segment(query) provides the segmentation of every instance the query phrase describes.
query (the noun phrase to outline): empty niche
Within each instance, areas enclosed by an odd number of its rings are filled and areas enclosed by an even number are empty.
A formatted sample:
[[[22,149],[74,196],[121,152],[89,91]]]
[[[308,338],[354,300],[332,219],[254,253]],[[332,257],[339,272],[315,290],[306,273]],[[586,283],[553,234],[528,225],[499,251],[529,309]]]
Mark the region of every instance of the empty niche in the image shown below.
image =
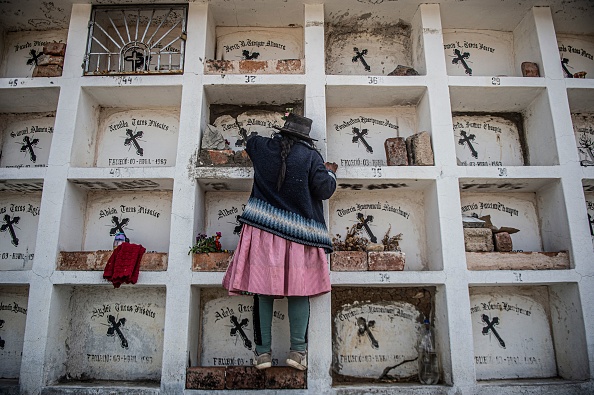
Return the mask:
[[[584,114],[586,113],[572,113],[572,120],[577,147],[581,166],[587,167],[590,166],[594,166],[594,113]]]
[[[98,133],[96,167],[151,167],[174,166],[176,161],[176,155],[178,139],[179,117],[179,111],[174,109],[166,110],[155,109],[147,110],[127,110],[103,108],[100,114],[100,121]]]
[[[476,375],[478,380],[522,378],[544,378],[557,376],[555,349],[552,336],[549,292],[546,286],[536,286],[532,287],[478,287],[470,288],[470,310],[474,343]]]
[[[594,37],[590,36],[564,35],[557,35],[557,41],[564,78],[594,78]]]
[[[2,360],[2,364],[0,364],[0,378],[5,379],[14,379],[19,377],[20,372],[28,306],[28,287],[24,286],[4,286],[0,288],[0,356]]]
[[[0,270],[31,270],[34,257],[37,235],[41,201],[41,192],[22,193],[6,192],[0,193]]]
[[[417,347],[425,317],[433,321],[434,290],[429,288],[372,288],[356,287],[342,288],[332,289],[332,327],[333,349],[332,372],[334,385],[347,383],[418,382]]]
[[[57,324],[66,337],[61,344],[66,346],[63,375],[70,380],[118,380],[141,381],[159,381],[161,376],[165,312],[165,288],[145,288],[123,289],[115,293],[103,287],[87,287],[71,287],[69,294],[69,305],[65,306],[67,318],[64,323]]]
[[[60,72],[55,75],[43,74],[39,76],[56,76],[61,74],[63,63],[64,53],[60,56],[56,55],[44,54],[44,47],[54,43],[65,43],[67,38],[67,30],[51,30],[47,31],[26,31],[10,32],[5,35],[4,50],[2,61],[0,65],[0,76],[8,78],[18,77],[27,78],[34,76],[35,69],[39,66],[46,67],[50,65],[56,67],[50,67]]]
[[[426,217],[424,205],[425,191],[410,190],[388,191],[344,191],[336,192],[330,200],[330,212],[329,227],[331,235],[344,241],[349,230],[354,226],[357,231],[357,236],[373,243],[381,243],[387,233],[390,237],[402,234],[401,238],[398,244],[405,257],[404,270],[429,270],[429,262],[427,250]],[[403,186],[395,184],[389,188]]]
[[[486,114],[481,113],[453,113],[452,119],[453,123],[454,137],[456,141],[456,154],[458,166],[520,166],[528,164],[526,142],[523,127],[523,118],[521,114],[517,113]]]
[[[256,357],[255,353],[254,330],[254,296],[228,296],[226,290],[220,289],[204,289],[200,290],[200,308],[201,314],[199,352],[200,366],[253,366]],[[272,327],[273,346],[272,351],[272,366],[284,366],[289,353],[290,345],[289,319],[287,309],[287,298],[274,300]]]
[[[26,168],[31,167],[47,167],[51,143],[54,131],[55,113],[45,113],[7,114],[0,115],[0,124],[2,131],[2,155],[0,161],[0,167]]]
[[[249,197],[249,193],[243,192],[206,192],[206,197],[205,201],[206,209],[206,217],[205,232],[208,236],[215,235],[218,231],[222,236],[220,241],[223,250],[235,250],[238,242],[241,229],[241,224],[238,219],[242,214]]]

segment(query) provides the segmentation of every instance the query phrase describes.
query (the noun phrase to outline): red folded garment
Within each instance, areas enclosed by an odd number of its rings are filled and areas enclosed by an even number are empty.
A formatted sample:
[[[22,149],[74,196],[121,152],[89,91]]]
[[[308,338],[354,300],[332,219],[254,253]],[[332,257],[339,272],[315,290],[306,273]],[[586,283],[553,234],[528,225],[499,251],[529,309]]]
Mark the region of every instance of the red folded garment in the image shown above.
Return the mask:
[[[114,250],[107,263],[102,277],[112,282],[115,288],[119,288],[122,283],[130,283],[135,284],[138,279],[140,264],[143,255],[146,250],[142,245],[129,243],[125,242],[120,245]]]

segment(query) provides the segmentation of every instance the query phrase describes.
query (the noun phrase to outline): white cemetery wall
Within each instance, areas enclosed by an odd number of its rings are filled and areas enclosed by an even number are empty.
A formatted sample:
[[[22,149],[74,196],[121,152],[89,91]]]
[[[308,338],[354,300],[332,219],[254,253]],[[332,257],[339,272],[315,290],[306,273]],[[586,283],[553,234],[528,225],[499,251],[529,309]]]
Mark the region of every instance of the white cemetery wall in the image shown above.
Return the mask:
[[[222,115],[217,117],[212,123],[222,135],[229,143],[231,149],[238,151],[245,149],[245,138],[239,134],[240,128],[246,129],[247,137],[254,133],[261,136],[269,137],[277,131],[273,126],[281,127],[285,123],[283,119],[284,113],[264,110],[249,110],[240,114],[235,118],[230,115]]]
[[[420,312],[410,303],[398,301],[386,301],[377,303],[359,302],[344,305],[334,317],[333,322],[335,333],[334,344],[333,348],[336,373],[347,376],[360,377],[379,378],[387,367],[396,365],[407,360],[412,360],[407,362],[390,372],[391,376],[407,377],[415,375],[418,371],[416,358],[418,354],[416,346],[420,336],[422,316]]]
[[[68,351],[67,370],[68,375],[75,379],[134,380],[159,380],[161,375],[165,306],[165,288],[126,288],[115,291],[107,287],[81,287],[75,288],[70,304],[70,325],[66,345]]]
[[[448,75],[459,76],[469,75],[476,76],[514,76],[513,34],[509,32],[486,30],[452,29],[443,29],[444,54],[446,61],[446,67]]]
[[[235,250],[238,242],[241,225],[237,218],[242,214],[249,197],[249,193],[241,192],[207,192],[205,200],[206,208],[206,218],[205,233],[209,236],[215,235],[217,231],[222,233],[222,237],[220,241],[223,249],[228,250]]]
[[[585,193],[585,197],[587,210],[587,218],[592,239],[593,245],[594,243],[594,193]]]
[[[362,108],[358,109],[332,108],[327,108],[328,154],[327,152],[328,161],[337,163],[339,167],[350,166],[385,166],[387,162],[384,144],[386,139],[397,137],[407,137],[415,133],[416,117],[416,107],[397,107],[395,108]]]
[[[174,166],[176,161],[176,153],[178,137],[179,117],[179,110],[118,110],[111,109],[102,111],[98,137],[96,167],[151,167]]]
[[[566,77],[580,73],[585,72],[585,78],[594,78],[594,37],[588,36],[564,35],[557,35],[557,42],[564,75]]]
[[[523,288],[519,287],[476,287],[470,289],[470,302],[477,380],[521,378],[555,377],[557,373],[555,357],[551,332],[548,291],[546,287]]]
[[[516,124],[508,119],[498,116],[457,115],[452,117],[457,159],[458,165],[467,166],[524,166],[524,157],[518,128]]]
[[[9,78],[18,77],[28,78],[32,76],[36,63],[37,58],[43,53],[43,47],[48,44],[54,42],[65,43],[67,36],[67,30],[52,30],[48,31],[23,31],[6,33],[5,38],[4,54],[0,68],[0,76]]]
[[[424,200],[424,193],[419,191],[389,190],[378,191],[336,192],[330,200],[330,211],[329,228],[331,235],[340,234],[343,241],[346,237],[347,229],[358,223],[361,227],[360,236],[380,244],[385,234],[390,230],[390,237],[402,233],[402,239],[399,243],[401,249],[405,254],[406,263],[403,270],[426,270],[428,266],[427,256]]]
[[[301,28],[228,27],[216,27],[216,60],[265,60],[288,59],[301,59],[304,57],[303,52],[303,29]]]
[[[467,193],[461,193],[462,214],[467,215],[476,214],[480,217],[490,215],[492,224],[498,228],[505,227],[511,227],[521,230],[511,235],[514,251],[543,251],[539,222],[536,203],[536,197],[534,193],[494,194]]]
[[[2,154],[0,164],[1,167],[47,167],[51,143],[54,131],[55,116],[39,117],[32,116],[28,119],[21,119],[8,123],[3,130],[3,135]]]
[[[581,166],[594,166],[594,114],[591,113],[585,114],[572,113],[572,120],[576,142]]]
[[[171,212],[172,196],[171,192],[150,192],[146,191],[126,192],[90,192],[88,197],[85,221],[83,245],[83,251],[112,250],[115,233],[122,230],[132,243],[143,245],[147,251],[168,252],[171,218]]]
[[[0,270],[30,270],[32,266],[35,250],[40,209],[41,199],[41,192],[22,194],[3,193],[0,197]]]
[[[204,305],[202,313],[201,334],[201,366],[224,366],[253,365],[255,354],[253,315],[254,296],[225,296],[225,293],[219,292],[217,297],[210,299]],[[272,328],[272,361],[274,366],[284,366],[289,353],[290,345],[289,319],[287,309],[287,298],[274,300]]]
[[[28,291],[26,287],[8,286],[3,286],[0,290],[0,361],[0,379],[5,378],[18,378],[20,373],[28,304]]]

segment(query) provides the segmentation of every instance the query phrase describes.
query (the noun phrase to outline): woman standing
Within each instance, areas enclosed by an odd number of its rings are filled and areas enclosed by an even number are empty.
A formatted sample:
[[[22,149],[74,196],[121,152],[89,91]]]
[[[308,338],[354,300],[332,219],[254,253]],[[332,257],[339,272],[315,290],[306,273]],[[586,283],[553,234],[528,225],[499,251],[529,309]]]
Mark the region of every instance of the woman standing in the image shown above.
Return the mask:
[[[254,314],[254,331],[257,359],[255,365],[257,369],[264,369],[272,366],[271,349],[271,329],[274,298],[287,296],[288,300],[288,312],[290,323],[290,341],[291,347],[287,364],[299,370],[307,369],[307,330],[309,319],[309,297],[330,292],[330,282],[326,253],[332,251],[331,240],[324,220],[322,201],[331,197],[336,187],[336,164],[325,163],[313,144],[314,139],[309,136],[312,120],[295,114],[289,114],[284,125],[274,137],[268,138],[257,136],[250,137],[247,142],[246,150],[254,165],[254,178],[252,192],[240,220],[243,225],[239,242],[233,258],[223,280],[223,286],[232,294],[255,293]]]

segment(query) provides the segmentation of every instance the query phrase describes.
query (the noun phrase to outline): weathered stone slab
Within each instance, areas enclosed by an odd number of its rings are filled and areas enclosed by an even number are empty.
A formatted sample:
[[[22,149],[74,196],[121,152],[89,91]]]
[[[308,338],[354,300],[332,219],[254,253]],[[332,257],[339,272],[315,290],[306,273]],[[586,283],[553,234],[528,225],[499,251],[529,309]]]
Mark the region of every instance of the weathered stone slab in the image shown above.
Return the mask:
[[[464,216],[463,217],[463,227],[466,228],[481,228],[485,227],[485,221],[479,219],[474,217]]]
[[[566,269],[570,269],[570,260],[567,252],[564,251],[560,252],[466,252],[466,259],[468,270],[545,270]]]
[[[74,271],[74,270],[89,271],[100,271],[104,270],[106,264],[113,251],[111,250],[103,250],[99,251],[80,251],[70,252],[60,251],[57,263],[57,270]],[[168,253],[148,252],[143,254],[140,266],[140,271],[166,271],[168,264]]]
[[[331,270],[334,271],[368,271],[367,252],[363,251],[336,251],[330,254]]]
[[[271,368],[264,370],[265,376],[265,389],[307,389],[307,371],[300,371],[290,367],[271,367]]]
[[[400,271],[404,270],[405,260],[405,255],[403,252],[395,251],[385,251],[381,252],[368,252],[368,270],[373,271]]]
[[[225,272],[229,264],[229,259],[232,254],[228,252],[221,252],[217,253],[201,253],[193,254],[193,262],[192,271],[204,271],[221,272]]]
[[[226,367],[191,367],[186,370],[186,389],[207,390],[221,390],[225,389],[225,379]]]
[[[0,376],[3,380],[19,378],[20,373],[23,347],[28,308],[28,287],[20,286],[2,286],[0,289],[0,305],[3,307],[0,310],[0,347]],[[4,393],[3,388],[0,388],[0,393]]]
[[[63,67],[64,60],[64,56],[47,55],[47,54],[42,56],[38,59],[37,66],[58,65],[62,67]]]
[[[513,249],[513,243],[510,234],[507,232],[494,233],[493,237],[494,243],[494,247],[495,251],[504,252],[511,252]]]
[[[408,158],[406,146],[406,142],[405,138],[399,137],[385,139],[386,140],[384,144],[388,166],[408,166]]]
[[[247,389],[303,389],[307,388],[307,375],[306,371],[299,371],[290,367],[273,367],[263,370],[256,369],[252,366],[230,366],[226,367],[191,367],[186,370],[186,389],[205,390],[221,390],[226,389],[230,390]]]
[[[265,370],[259,370],[252,366],[229,366],[226,370],[226,389],[266,389],[266,377]]]
[[[413,163],[408,163],[418,166],[434,166],[434,161],[433,152],[431,144],[431,140],[430,136],[428,132],[420,132],[408,137],[407,138],[407,149],[410,145],[412,151],[412,155]],[[408,142],[410,139],[410,143]]]
[[[487,252],[494,251],[493,238],[491,229],[485,228],[463,228],[464,233],[465,249],[468,252]]]
[[[0,240],[0,270],[31,270],[35,254],[35,248],[40,214],[41,200],[41,193],[30,194],[26,193],[11,194],[4,193],[0,195],[0,218],[2,229]]]
[[[61,43],[53,42],[55,43],[50,43],[46,44],[43,48],[43,53],[47,55],[51,55],[65,57],[66,43]]]
[[[524,62],[521,64],[522,76],[525,77],[540,77],[538,65],[536,63],[532,62]]]

